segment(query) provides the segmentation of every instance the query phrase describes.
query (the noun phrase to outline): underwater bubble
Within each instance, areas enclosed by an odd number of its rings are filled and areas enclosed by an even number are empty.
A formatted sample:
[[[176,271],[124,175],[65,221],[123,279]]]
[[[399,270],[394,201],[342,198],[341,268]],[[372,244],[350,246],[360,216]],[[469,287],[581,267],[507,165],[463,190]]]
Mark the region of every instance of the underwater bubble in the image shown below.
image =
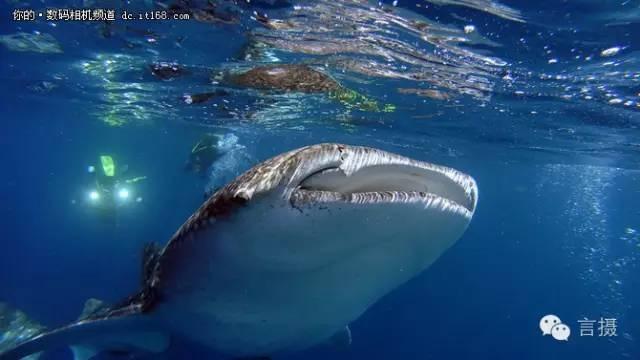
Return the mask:
[[[612,47],[604,50],[599,54],[604,57],[613,56],[617,54],[621,49],[621,47],[615,46],[617,47]]]

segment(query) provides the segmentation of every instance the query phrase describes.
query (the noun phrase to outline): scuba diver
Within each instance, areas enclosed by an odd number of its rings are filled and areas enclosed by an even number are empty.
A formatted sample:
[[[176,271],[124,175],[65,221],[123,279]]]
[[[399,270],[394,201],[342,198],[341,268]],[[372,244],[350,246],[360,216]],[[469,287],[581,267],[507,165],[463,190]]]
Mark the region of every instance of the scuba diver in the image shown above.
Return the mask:
[[[126,165],[120,171],[116,171],[116,164],[111,156],[107,155],[100,155],[100,165],[97,170],[95,166],[89,166],[89,172],[95,174],[95,188],[89,192],[89,202],[111,215],[115,215],[116,208],[131,202],[132,193],[129,185],[145,179],[147,176],[136,177],[129,179],[123,179],[122,177],[127,171]],[[134,201],[140,202],[143,198],[137,197]]]
[[[246,149],[244,145],[239,144],[239,139],[234,133],[221,134],[205,133],[196,143],[192,148],[185,166],[185,170],[194,172],[207,179],[207,183],[205,187],[205,199],[216,189],[223,185],[248,168],[255,162]]]
[[[192,148],[185,166],[185,170],[193,172],[202,176],[206,176],[209,168],[214,161],[221,155],[219,146],[224,137],[223,135],[209,133],[205,133],[196,143]]]

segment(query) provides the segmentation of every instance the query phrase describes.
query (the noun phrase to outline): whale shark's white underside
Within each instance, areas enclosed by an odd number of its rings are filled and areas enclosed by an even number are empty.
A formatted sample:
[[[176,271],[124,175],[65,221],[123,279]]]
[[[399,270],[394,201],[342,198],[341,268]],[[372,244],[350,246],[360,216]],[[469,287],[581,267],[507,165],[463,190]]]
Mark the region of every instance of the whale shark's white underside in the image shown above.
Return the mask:
[[[376,149],[336,144],[319,144],[285,153],[259,164],[213,194],[182,226],[163,249],[146,257],[144,285],[139,293],[109,311],[37,337],[0,356],[1,360],[14,359],[54,346],[69,345],[99,348],[130,347],[156,351],[165,349],[167,337],[184,337],[235,357],[258,357],[302,349],[321,343],[341,331],[381,297],[427,268],[462,235],[471,219],[477,204],[477,186],[471,177],[453,169],[410,159]]]

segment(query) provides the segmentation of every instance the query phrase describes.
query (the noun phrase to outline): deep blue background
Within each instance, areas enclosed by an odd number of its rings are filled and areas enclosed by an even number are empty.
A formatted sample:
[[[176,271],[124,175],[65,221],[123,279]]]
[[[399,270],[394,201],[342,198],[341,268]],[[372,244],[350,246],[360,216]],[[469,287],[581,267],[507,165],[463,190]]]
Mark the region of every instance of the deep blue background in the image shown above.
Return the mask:
[[[482,108],[474,101],[464,102],[467,112],[446,112],[447,118],[434,123],[406,121],[402,112],[369,115],[385,124],[364,124],[351,131],[325,125],[326,118],[302,131],[274,130],[255,124],[208,124],[153,116],[153,122],[112,128],[89,115],[101,102],[92,96],[91,84],[83,91],[77,87],[88,79],[69,70],[76,59],[91,59],[96,52],[125,52],[115,39],[100,39],[84,25],[72,24],[50,28],[45,25],[19,26],[5,20],[0,23],[1,34],[36,30],[53,32],[66,50],[62,55],[11,52],[1,46],[0,130],[0,225],[0,301],[8,301],[45,325],[57,326],[76,318],[89,296],[114,302],[128,295],[138,287],[142,244],[151,241],[165,242],[201,202],[206,180],[181,170],[190,148],[203,131],[234,131],[258,160],[295,147],[328,140],[373,146],[460,169],[474,176],[480,187],[479,208],[465,236],[430,269],[381,300],[351,326],[354,342],[349,349],[322,347],[283,357],[300,359],[353,358],[392,359],[640,359],[640,236],[626,229],[640,231],[640,174],[637,153],[616,151],[585,153],[586,145],[541,137],[540,124],[561,121],[603,137],[624,134],[627,143],[639,144],[637,113],[598,112],[587,116],[600,117],[598,126],[582,123],[578,114],[574,119],[571,104],[557,102],[521,102],[508,98]],[[498,55],[540,73],[549,67],[540,47],[550,43],[568,63],[573,55],[562,51],[579,43],[583,52],[599,52],[605,44],[636,46],[638,24],[603,26],[596,18],[601,5],[572,2],[548,4],[510,1],[511,5],[532,17],[529,24],[513,23],[471,10],[436,6],[431,8],[446,19],[452,13],[475,18],[493,38],[511,44],[526,36],[530,48],[503,47]],[[144,201],[119,210],[116,223],[106,222],[84,199],[92,180],[86,170],[103,153],[112,154],[120,164],[127,164],[132,175],[148,176],[134,190]],[[223,27],[204,29],[210,38],[194,35],[187,40],[189,48],[165,50],[163,58],[211,66],[225,61],[241,47],[242,31]],[[618,318],[618,338],[579,337],[578,319]],[[540,335],[538,320],[547,313],[554,313],[573,328],[572,337],[564,344]],[[211,353],[195,345],[176,342],[165,357],[206,357]],[[57,73],[67,74],[54,91],[46,93],[31,92],[28,87]],[[421,113],[437,112],[440,103],[419,103]],[[535,145],[558,144],[559,152],[537,151]],[[546,115],[532,120],[528,109],[546,109]],[[181,93],[156,92],[158,99],[176,99]],[[494,106],[511,105],[511,112],[498,116]],[[188,32],[193,24],[163,30]],[[46,358],[67,358],[66,351],[57,351]],[[154,83],[147,75],[133,75],[137,81]],[[391,94],[390,99],[402,104],[406,100]],[[3,5],[3,19],[9,19],[8,7]],[[188,79],[191,88],[203,85]],[[411,3],[400,1],[400,6],[412,8]],[[190,111],[177,106],[176,114]]]

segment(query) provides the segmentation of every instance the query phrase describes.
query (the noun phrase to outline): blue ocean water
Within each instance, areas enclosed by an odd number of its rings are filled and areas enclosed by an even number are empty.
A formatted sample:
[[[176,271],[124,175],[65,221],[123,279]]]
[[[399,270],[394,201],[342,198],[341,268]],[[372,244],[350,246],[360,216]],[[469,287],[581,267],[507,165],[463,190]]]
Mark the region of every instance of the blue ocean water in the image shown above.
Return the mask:
[[[371,146],[465,171],[476,179],[480,190],[478,209],[465,235],[430,268],[382,299],[351,325],[353,344],[347,348],[324,346],[276,357],[294,359],[470,359],[638,359],[640,330],[640,112],[640,4],[635,1],[606,2],[577,0],[559,2],[456,0],[382,2],[322,1],[250,1],[177,2],[191,13],[192,20],[12,21],[15,9],[102,8],[142,12],[168,4],[99,1],[3,2],[0,26],[2,148],[0,286],[0,302],[6,302],[49,328],[75,320],[89,297],[114,303],[134,292],[139,286],[142,248],[149,241],[165,242],[203,200],[204,192],[222,184],[260,161],[293,148],[325,141]],[[329,74],[341,85],[379,103],[378,111],[340,102],[326,95],[254,90],[226,84],[225,74],[273,63],[307,64]],[[106,214],[87,198],[95,183],[95,174],[88,171],[105,154],[112,156],[128,178],[146,177],[130,185],[128,201]],[[201,175],[183,170],[193,145],[206,133],[234,134],[238,143]],[[228,358],[200,346],[178,341],[165,353],[142,358]],[[573,330],[567,342],[540,335],[539,319],[546,314],[558,315]],[[596,321],[594,336],[581,336],[579,320],[593,320],[616,319],[616,336],[600,336]],[[151,73],[152,65],[173,64],[185,71],[165,79]],[[202,103],[189,103],[188,98],[221,89],[225,91]],[[47,359],[71,359],[70,350],[60,349],[42,355]],[[200,13],[213,17],[209,21],[193,20]],[[383,104],[392,104],[391,111],[381,111]]]

